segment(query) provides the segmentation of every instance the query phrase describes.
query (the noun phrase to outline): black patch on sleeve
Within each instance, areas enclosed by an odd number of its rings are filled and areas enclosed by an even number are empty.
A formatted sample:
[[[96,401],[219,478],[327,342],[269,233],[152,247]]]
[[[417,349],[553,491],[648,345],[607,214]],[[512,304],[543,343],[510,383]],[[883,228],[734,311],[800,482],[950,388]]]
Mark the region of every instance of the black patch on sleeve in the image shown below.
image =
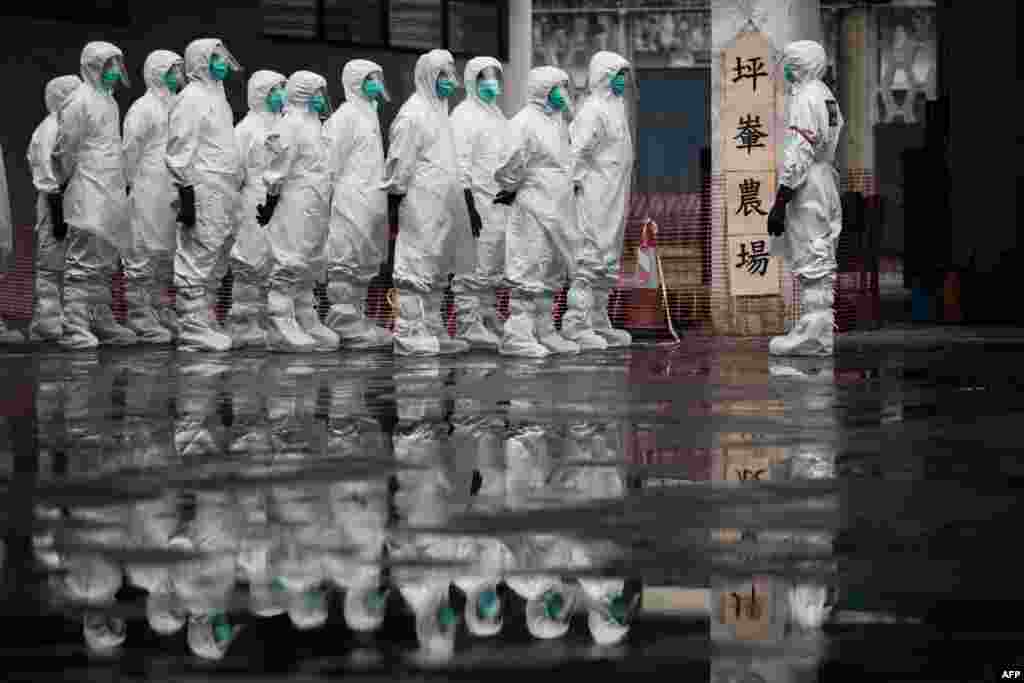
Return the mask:
[[[829,122],[829,127],[838,127],[838,107],[836,101],[830,99],[825,102],[828,110]]]

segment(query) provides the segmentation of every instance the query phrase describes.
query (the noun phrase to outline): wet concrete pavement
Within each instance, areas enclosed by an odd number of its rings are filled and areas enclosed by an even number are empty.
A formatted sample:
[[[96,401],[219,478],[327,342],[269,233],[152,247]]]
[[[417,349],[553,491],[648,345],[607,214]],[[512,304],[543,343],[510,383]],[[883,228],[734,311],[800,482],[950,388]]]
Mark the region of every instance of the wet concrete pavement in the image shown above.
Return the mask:
[[[220,679],[275,672],[278,680],[315,680],[340,674],[397,676],[440,667],[445,675],[472,680],[527,668],[531,677],[617,670],[716,681],[842,680],[853,670],[878,680],[985,680],[987,668],[1021,645],[1014,622],[1016,570],[1007,555],[1017,534],[1016,491],[1023,470],[1018,437],[1024,405],[1019,386],[1024,334],[1004,334],[993,342],[889,344],[884,337],[850,339],[835,359],[783,361],[766,356],[766,341],[690,340],[678,349],[645,348],[528,362],[481,354],[435,359],[396,359],[384,354],[301,356],[180,354],[166,348],[76,353],[15,348],[0,356],[6,391],[2,437],[5,612],[20,630],[0,645],[11,680],[36,680],[44,674],[86,681],[119,674],[178,681],[216,671]],[[989,647],[988,656],[956,657],[959,642]],[[480,613],[487,594],[500,606],[498,621]]]

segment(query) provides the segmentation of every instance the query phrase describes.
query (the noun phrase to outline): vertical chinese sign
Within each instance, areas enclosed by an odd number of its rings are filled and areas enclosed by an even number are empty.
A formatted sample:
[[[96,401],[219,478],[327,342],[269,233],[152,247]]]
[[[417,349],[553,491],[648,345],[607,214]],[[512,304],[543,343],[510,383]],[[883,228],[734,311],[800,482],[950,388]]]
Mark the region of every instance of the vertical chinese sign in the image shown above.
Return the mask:
[[[722,165],[726,186],[726,228],[728,255],[729,289],[731,297],[780,295],[780,265],[778,255],[771,253],[767,224],[767,215],[775,196],[776,142],[776,101],[771,44],[761,32],[749,31],[740,34],[731,46],[725,49],[722,59]]]

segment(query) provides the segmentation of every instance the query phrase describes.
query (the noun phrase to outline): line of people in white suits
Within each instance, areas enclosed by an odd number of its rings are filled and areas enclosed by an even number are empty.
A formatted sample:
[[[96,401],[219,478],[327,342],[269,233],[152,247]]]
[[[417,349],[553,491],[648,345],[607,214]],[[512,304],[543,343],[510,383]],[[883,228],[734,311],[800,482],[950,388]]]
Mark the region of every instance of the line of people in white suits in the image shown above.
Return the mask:
[[[122,121],[113,90],[129,84],[122,50],[107,42],[90,42],[81,53],[81,76],[60,76],[45,86],[48,115],[33,134],[28,152],[37,198],[36,303],[29,336],[36,341],[56,341],[66,348],[174,342],[184,350],[221,352],[250,346],[285,352],[391,348],[399,355],[437,355],[482,348],[530,358],[631,344],[630,334],[613,328],[607,314],[608,294],[617,278],[633,157],[624,99],[630,63],[616,54],[600,51],[591,61],[589,94],[577,112],[571,112],[568,74],[548,65],[529,72],[527,105],[509,121],[498,105],[504,79],[500,62],[490,57],[471,58],[464,72],[466,98],[449,114],[450,100],[460,84],[450,52],[431,49],[415,63],[415,91],[395,115],[386,156],[379,120],[380,103],[391,101],[380,65],[353,59],[341,71],[344,104],[333,110],[325,77],[307,70],[287,76],[261,69],[248,77],[248,114],[236,127],[223,82],[243,68],[220,39],[193,40],[181,56],[165,49],[152,52],[144,62],[145,94],[133,103]],[[367,289],[387,258],[389,209],[397,212],[399,227],[389,299],[396,313],[393,334],[366,316]],[[215,291],[230,267],[234,277],[233,302],[226,327],[213,316]],[[124,269],[128,315],[123,326],[113,316],[110,279],[120,264]],[[551,312],[556,291],[572,283],[562,330],[556,330]],[[457,333],[450,337],[440,309],[449,285],[455,297]],[[503,323],[496,310],[496,289],[510,288],[510,318]],[[326,281],[330,310],[322,321],[313,288]],[[172,284],[176,293],[173,307],[167,293]]]

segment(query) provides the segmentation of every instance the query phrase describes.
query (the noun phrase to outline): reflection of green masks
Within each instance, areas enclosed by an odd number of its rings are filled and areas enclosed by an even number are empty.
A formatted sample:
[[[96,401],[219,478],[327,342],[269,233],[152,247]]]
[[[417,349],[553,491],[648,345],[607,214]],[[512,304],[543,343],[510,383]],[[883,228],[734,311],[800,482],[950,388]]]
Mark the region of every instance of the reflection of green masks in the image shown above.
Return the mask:
[[[449,628],[456,623],[456,614],[454,609],[449,605],[443,605],[438,611],[437,618],[442,627]]]
[[[478,82],[477,92],[480,99],[487,103],[492,103],[501,92],[500,82],[495,79],[483,79]]]
[[[327,108],[326,98],[320,94],[316,94],[310,100],[310,106],[311,110],[317,113],[324,113]]]
[[[614,621],[621,625],[625,624],[627,613],[627,606],[624,598],[621,594],[615,596],[609,601],[608,608],[609,614]]]
[[[166,71],[162,78],[163,82],[172,93],[177,93],[181,89],[181,85],[179,81],[177,71],[173,69]]]
[[[614,94],[620,96],[624,93],[626,85],[626,79],[624,73],[620,72],[611,80],[611,89]]]
[[[548,99],[549,105],[556,111],[563,111],[566,105],[566,101],[561,87],[555,87],[549,92]]]
[[[267,102],[268,110],[273,113],[279,113],[284,109],[286,98],[286,91],[280,87],[276,87],[271,91],[267,97]]]
[[[116,67],[111,67],[103,72],[101,76],[102,83],[105,89],[109,91],[112,90],[115,85],[121,78],[121,71]]]
[[[480,616],[486,619],[494,619],[500,611],[500,603],[497,594],[494,590],[487,590],[480,593],[478,600],[478,612]]]
[[[548,618],[555,621],[559,620],[564,606],[564,598],[560,593],[553,591],[549,591],[543,598],[545,613]]]
[[[381,96],[384,90],[384,86],[380,81],[368,79],[363,82],[363,92],[366,97],[373,100]]]
[[[211,75],[216,81],[222,81],[226,79],[230,72],[230,68],[226,61],[219,55],[211,55],[209,68]]]
[[[232,627],[228,622],[225,614],[219,612],[212,615],[210,620],[213,630],[214,641],[219,645],[223,644],[231,638],[233,631]]]
[[[787,82],[791,83],[795,83],[796,79],[796,75],[791,64],[785,64],[783,68],[784,77]]]
[[[451,97],[454,93],[456,88],[454,82],[447,78],[439,78],[436,83],[436,91],[438,96],[444,99]]]
[[[372,612],[380,612],[385,608],[387,597],[387,592],[383,590],[375,590],[370,592],[366,596],[366,607]]]

